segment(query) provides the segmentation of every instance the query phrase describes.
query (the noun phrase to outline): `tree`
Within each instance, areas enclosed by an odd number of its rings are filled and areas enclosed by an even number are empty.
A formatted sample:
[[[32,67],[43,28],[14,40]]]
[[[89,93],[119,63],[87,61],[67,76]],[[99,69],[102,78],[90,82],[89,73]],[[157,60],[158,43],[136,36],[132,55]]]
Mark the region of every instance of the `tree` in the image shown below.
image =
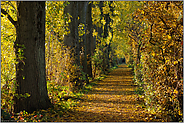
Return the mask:
[[[135,41],[131,44],[137,44],[137,48],[139,48],[138,44],[142,43],[140,50],[142,66],[140,67],[143,74],[142,79],[142,83],[144,83],[145,98],[145,102],[147,109],[151,109],[151,112],[161,112],[163,117],[169,117],[170,120],[175,121],[182,121],[183,119],[183,75],[183,14],[183,8],[182,10],[183,2],[181,1],[176,1],[162,2],[148,1],[144,3],[143,1],[144,5],[141,9],[137,9],[134,13],[134,20],[136,20],[137,24],[141,21],[145,23],[146,27],[142,28],[141,34],[139,43]],[[134,52],[134,55],[137,55],[136,52]],[[134,45],[132,48],[136,48]],[[137,49],[132,49],[135,51]]]
[[[105,72],[104,67],[105,63],[104,54],[105,53],[104,50],[105,49],[103,44],[101,43],[104,43],[104,38],[103,40],[104,36],[104,23],[106,23],[104,19],[104,15],[103,11],[104,3],[103,1],[98,1],[100,2],[94,2],[95,6],[96,4],[95,8],[96,7],[99,14],[98,16],[97,14],[97,18],[99,19],[94,19],[94,20],[96,24],[94,27],[95,27],[95,31],[97,32],[96,42],[97,46],[99,49],[99,51],[97,57],[97,61],[95,63],[95,67],[99,67],[98,68],[101,72]],[[95,17],[95,13],[93,16]]]
[[[17,2],[17,21],[14,21],[12,17],[3,9],[1,9],[1,11],[4,15],[8,15],[8,18],[12,24],[16,27],[16,40],[14,43],[17,64],[16,62],[16,85],[17,83],[16,93],[14,97],[15,104],[14,105],[14,112],[19,112],[25,110],[28,112],[32,112],[38,109],[45,109],[49,107],[50,103],[47,92],[46,80],[45,65],[45,2],[23,2],[19,1],[21,2]]]
[[[74,2],[72,1],[65,7],[64,12],[64,13],[68,19],[69,17],[70,19],[69,18],[70,22],[69,21],[65,22],[67,23],[69,22],[67,29],[68,28],[66,31],[68,31],[68,34],[65,34],[64,37],[64,44],[69,47],[72,48],[74,48],[73,51],[75,54],[76,59],[75,62],[79,67],[80,65],[80,56],[79,54],[80,50],[79,43],[78,28],[78,2]]]
[[[82,64],[83,66],[83,70],[86,75],[87,84],[89,81],[87,75],[87,44],[88,46],[87,41],[87,33],[86,35],[87,30],[86,25],[87,17],[88,3],[90,2],[79,2],[78,5],[79,3],[79,7],[83,9],[80,9],[79,13],[80,23],[81,24],[83,29],[82,28],[83,34],[80,39],[81,39],[81,42],[83,42],[83,47],[82,45],[84,52],[84,59]]]
[[[104,33],[103,37],[106,41],[104,49],[105,53],[104,51],[103,66],[103,68],[105,72],[108,68],[109,70],[110,65],[109,64],[110,56],[109,58],[110,48],[111,50],[110,46],[111,48],[110,44],[112,40],[112,38],[107,41],[108,40],[109,32],[111,33],[110,21],[112,24],[112,21],[110,17],[110,14],[108,13],[104,13],[105,24],[104,25]],[[112,2],[106,2],[106,7],[107,9],[108,7],[113,14],[112,10],[113,12],[113,8],[110,6]]]
[[[93,51],[94,47],[93,46],[94,43],[92,33],[92,17],[91,15],[92,3],[89,3],[87,11],[87,16],[86,21],[87,25],[86,23],[87,28],[86,26],[87,31],[86,34],[86,39],[87,37],[86,41],[87,47],[86,45],[87,59],[87,75],[88,73],[89,77],[92,77],[92,68],[91,59],[91,55]]]
[[[66,24],[69,22],[68,27],[68,35],[67,33],[64,37],[64,44],[69,47],[74,48],[73,52],[75,55],[76,59],[75,63],[79,66],[81,66],[83,67],[83,71],[85,74],[87,83],[88,83],[87,70],[87,49],[86,51],[87,44],[86,23],[88,4],[90,2],[70,2],[65,8],[64,12],[67,17],[70,17],[70,21],[71,22],[67,21]],[[80,49],[82,49],[83,47],[83,53],[82,57],[83,57],[82,63],[80,63]],[[79,34],[79,29],[80,31],[83,34]],[[78,8],[82,8],[83,9],[78,9]],[[83,45],[80,45],[81,43]],[[80,44],[79,43],[80,41]]]

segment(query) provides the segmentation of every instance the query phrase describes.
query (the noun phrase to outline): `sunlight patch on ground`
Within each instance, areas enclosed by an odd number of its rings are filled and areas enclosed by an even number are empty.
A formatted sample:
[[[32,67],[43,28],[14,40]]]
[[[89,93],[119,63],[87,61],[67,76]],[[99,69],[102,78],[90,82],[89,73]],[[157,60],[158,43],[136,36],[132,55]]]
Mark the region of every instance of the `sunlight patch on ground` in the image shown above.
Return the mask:
[[[135,92],[136,86],[133,84],[132,79],[133,77],[131,72],[131,68],[129,68],[125,65],[121,65],[121,66],[110,73],[109,74],[104,80],[100,81],[98,81],[96,85],[92,88],[92,91],[82,97],[83,101],[82,101],[70,112],[69,116],[63,117],[65,119],[61,120],[67,122],[118,122],[135,122],[146,121],[150,121],[152,120],[146,119],[147,115],[147,114],[144,109],[143,109],[139,106],[139,102],[136,100],[138,95],[135,94]],[[158,120],[153,120],[156,121],[160,121]]]

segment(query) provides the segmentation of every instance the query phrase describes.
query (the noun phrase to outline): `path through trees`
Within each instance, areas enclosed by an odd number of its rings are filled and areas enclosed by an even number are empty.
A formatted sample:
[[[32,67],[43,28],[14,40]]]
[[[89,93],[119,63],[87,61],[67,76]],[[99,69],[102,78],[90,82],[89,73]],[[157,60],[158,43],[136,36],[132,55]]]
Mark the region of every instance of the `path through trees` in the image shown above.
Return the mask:
[[[88,1],[84,2],[60,1],[33,2],[17,1],[1,1],[1,52],[1,110],[10,115],[8,119],[4,114],[0,119],[7,122],[13,118],[17,121],[33,122],[52,121],[138,121],[159,121],[166,122],[170,121],[183,122],[183,1]],[[92,84],[97,80],[103,80],[98,81],[91,92]],[[105,79],[100,78],[109,73]],[[110,73],[108,72],[116,68],[117,69]],[[123,63],[127,64],[125,65],[116,66]]]
[[[136,99],[138,99],[136,93],[135,95],[136,85],[134,85],[132,80],[133,78],[132,72],[131,68],[129,68],[124,64],[119,66],[120,67],[116,69],[110,73],[108,75],[104,80],[97,82],[97,84],[93,87],[92,91],[82,97],[83,101],[82,101],[73,109],[62,117],[60,121],[65,122],[129,122],[150,121],[155,121],[159,122],[159,120],[156,116],[150,115],[147,113],[140,107],[137,105],[142,102],[141,101]]]

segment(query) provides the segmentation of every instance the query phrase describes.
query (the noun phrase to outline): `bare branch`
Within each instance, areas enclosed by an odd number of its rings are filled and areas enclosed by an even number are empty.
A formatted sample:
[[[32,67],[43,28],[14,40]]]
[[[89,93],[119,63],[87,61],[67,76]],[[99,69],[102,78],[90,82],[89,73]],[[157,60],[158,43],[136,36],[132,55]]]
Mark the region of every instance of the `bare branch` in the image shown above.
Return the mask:
[[[17,12],[16,8],[15,7],[10,0],[9,2],[8,0],[8,4],[12,7],[13,7],[16,12]]]
[[[151,42],[152,38],[152,28],[153,24],[151,24],[150,33],[150,37],[149,42],[153,45],[157,45],[155,43]]]
[[[3,15],[8,15],[8,18],[11,23],[16,27],[17,23],[18,22],[13,20],[13,19],[5,10],[1,8],[1,13],[5,14]]]
[[[164,19],[159,16],[159,17],[164,24],[167,30],[168,29],[172,29],[170,28],[169,28],[164,20]]]

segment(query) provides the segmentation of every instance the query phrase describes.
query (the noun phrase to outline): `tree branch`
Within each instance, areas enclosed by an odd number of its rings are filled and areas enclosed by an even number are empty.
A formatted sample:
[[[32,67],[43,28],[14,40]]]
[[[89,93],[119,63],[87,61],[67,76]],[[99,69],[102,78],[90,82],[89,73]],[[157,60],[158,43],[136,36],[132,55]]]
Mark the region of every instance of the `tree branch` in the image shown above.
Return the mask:
[[[169,28],[164,20],[164,19],[159,16],[159,17],[164,24],[167,30],[168,29],[172,29],[170,28]]]
[[[12,24],[16,27],[17,23],[17,21],[14,21],[12,17],[3,9],[1,7],[1,13],[5,14],[3,15],[8,15],[8,17],[7,17]]]
[[[179,6],[183,4],[181,3],[178,5],[174,2],[171,3],[175,4],[175,7],[176,5],[179,9],[183,9]]]
[[[150,33],[150,37],[149,42],[153,45],[157,45],[155,43],[151,42],[152,38],[152,28],[153,24],[151,24]]]

